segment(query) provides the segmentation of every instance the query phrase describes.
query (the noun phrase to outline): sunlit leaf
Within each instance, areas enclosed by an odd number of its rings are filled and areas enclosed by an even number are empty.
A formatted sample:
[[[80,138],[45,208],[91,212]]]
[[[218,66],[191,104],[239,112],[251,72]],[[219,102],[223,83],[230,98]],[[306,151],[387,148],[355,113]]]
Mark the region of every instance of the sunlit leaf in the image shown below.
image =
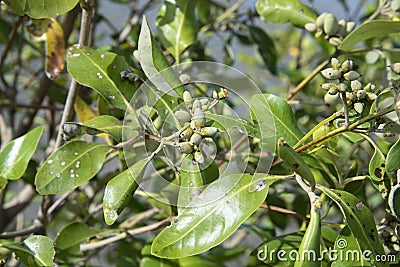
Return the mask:
[[[396,169],[400,169],[400,138],[390,149],[388,152],[386,159],[386,170],[388,173]]]
[[[260,94],[252,97],[250,107],[251,105],[252,119],[258,122],[260,128],[262,129],[263,135],[282,137],[291,146],[295,145],[303,135],[297,125],[295,117],[290,105],[282,98],[271,94]]]
[[[39,193],[43,195],[50,194],[60,194],[69,191],[89,180],[98,172],[103,164],[104,159],[108,152],[110,147],[106,145],[97,143],[89,143],[82,141],[74,140],[59,148],[48,157],[46,161],[39,170],[36,175],[35,180],[36,187]]]
[[[20,178],[24,173],[28,165],[30,159],[32,158],[44,129],[44,126],[40,126],[30,131],[26,134],[10,142],[0,153],[0,177],[7,179],[14,180]]]
[[[308,226],[298,250],[299,255],[299,259],[295,263],[294,267],[303,266],[320,266],[320,262],[316,259],[320,259],[320,250],[321,228],[320,211],[318,207],[317,208],[318,203],[313,203],[313,199],[311,197],[311,203],[310,220]]]
[[[264,185],[251,193],[248,187],[253,186],[252,181],[253,176],[246,174],[239,174],[237,175],[230,175],[217,180],[208,186],[198,197],[193,199],[191,206],[183,210],[172,223],[172,225],[166,228],[157,236],[152,245],[152,254],[159,257],[166,258],[180,258],[201,253],[219,244],[227,238],[256,210],[265,199],[269,187],[264,174],[260,175],[257,184],[261,183]],[[225,194],[226,190],[230,193]]]
[[[120,78],[120,72],[127,69],[128,65],[123,56],[118,55],[110,52],[101,52],[92,48],[75,45],[69,48],[67,55],[68,71],[80,84],[87,86],[93,89],[106,101],[113,106],[125,110],[129,104],[129,102],[135,91],[135,89],[129,81],[125,81]]]
[[[212,121],[212,126],[216,127],[220,129],[220,131],[227,132],[232,129],[235,128],[242,132],[247,134],[250,136],[258,138],[261,136],[260,129],[246,120],[242,119],[239,117],[234,117],[230,116],[211,113],[206,112],[205,114],[207,119],[213,120]]]
[[[148,160],[139,160],[135,164],[111,179],[107,184],[104,192],[103,203],[103,209],[105,221],[109,225],[113,224],[123,210],[127,205],[131,199],[134,192],[138,186],[138,182],[142,177],[148,163]]]
[[[338,49],[345,51],[351,50],[354,46],[362,41],[375,37],[387,35],[393,33],[398,33],[400,30],[400,21],[378,20],[373,20],[364,23],[349,34],[342,42],[338,47]]]
[[[195,0],[165,0],[157,16],[157,30],[161,42],[164,46],[178,61],[181,54],[186,48],[195,42],[197,34],[197,23],[195,15]]]
[[[63,14],[74,8],[80,0],[65,0],[61,1],[53,0],[5,0],[4,2],[19,15],[22,16],[25,14],[32,18],[38,19],[45,18],[50,18],[58,16]]]
[[[314,22],[317,16],[313,10],[308,6],[304,4],[299,0],[287,0],[283,1],[279,0],[259,0],[256,4],[256,8],[258,13],[266,20],[272,23],[281,24],[287,23],[289,22],[298,27],[303,27],[306,23],[310,23]]]
[[[55,266],[53,261],[55,253],[53,244],[53,240],[48,237],[39,235],[35,235],[26,239],[20,244],[4,244],[0,246],[4,247],[10,250],[15,254],[16,258],[23,262],[27,266]]]
[[[170,66],[161,49],[158,45],[153,36],[148,25],[145,17],[144,16],[138,43],[139,60],[143,70],[146,75],[156,87],[160,91],[165,93],[168,95],[176,96],[176,94],[181,95],[183,94],[184,89],[174,69],[170,68]]]
[[[346,224],[350,229],[353,235],[356,239],[362,251],[369,250],[371,253],[370,258],[376,259],[376,255],[384,255],[385,252],[376,228],[373,214],[367,206],[355,196],[345,191],[337,190],[333,190],[319,185],[318,188],[336,203],[340,209],[345,219]],[[383,266],[387,266],[384,263]]]

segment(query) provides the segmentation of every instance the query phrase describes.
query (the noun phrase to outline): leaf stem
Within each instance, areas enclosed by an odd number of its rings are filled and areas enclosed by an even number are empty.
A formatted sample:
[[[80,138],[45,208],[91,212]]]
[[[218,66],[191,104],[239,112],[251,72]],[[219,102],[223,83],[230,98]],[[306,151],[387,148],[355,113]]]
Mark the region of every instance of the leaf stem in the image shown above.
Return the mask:
[[[312,80],[321,70],[329,64],[330,60],[330,59],[331,58],[327,59],[317,66],[312,72],[308,74],[306,78],[301,81],[293,90],[291,90],[286,98],[286,100],[290,100]]]

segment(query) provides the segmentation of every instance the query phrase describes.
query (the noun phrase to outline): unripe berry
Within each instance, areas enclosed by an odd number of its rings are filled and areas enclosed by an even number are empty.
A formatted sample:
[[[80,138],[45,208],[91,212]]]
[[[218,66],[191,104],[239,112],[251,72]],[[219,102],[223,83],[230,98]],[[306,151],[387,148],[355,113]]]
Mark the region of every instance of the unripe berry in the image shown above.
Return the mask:
[[[395,63],[391,65],[390,66],[391,69],[394,73],[399,74],[400,74],[400,63]]]
[[[364,90],[360,90],[356,92],[357,99],[360,100],[364,99],[366,96],[366,91]]]
[[[337,86],[333,83],[325,83],[321,85],[321,87],[322,89],[327,91],[328,90],[332,87],[333,87]]]
[[[202,139],[202,135],[201,135],[198,133],[193,133],[193,134],[190,139],[190,141],[193,145],[197,145],[200,144],[200,143]]]
[[[340,68],[340,61],[336,58],[331,58],[331,64],[332,68],[336,70]]]
[[[357,80],[353,80],[350,85],[353,92],[355,92],[362,89],[362,85],[361,82]]]
[[[321,74],[327,79],[332,80],[339,79],[341,76],[341,72],[338,70],[336,70],[332,68],[327,68],[323,70],[322,69]]]
[[[183,141],[188,141],[193,133],[193,130],[190,128],[187,129],[181,133],[180,134],[180,139]]]
[[[354,28],[355,26],[355,22],[350,21],[346,23],[346,28],[347,34],[351,32]]]
[[[201,135],[204,136],[213,136],[218,132],[218,128],[214,127],[203,127],[201,130]]]
[[[315,32],[317,28],[316,24],[314,23],[306,23],[304,26],[305,29],[310,32]]]
[[[178,144],[178,149],[179,149],[181,153],[189,154],[193,152],[193,145],[189,142],[183,142]]]
[[[324,32],[329,36],[334,35],[336,34],[339,26],[338,22],[334,15],[330,13],[328,13],[325,17],[323,27]]]
[[[377,95],[375,93],[367,92],[367,99],[371,101],[375,101],[377,97]]]
[[[358,72],[354,71],[350,71],[346,73],[343,76],[346,80],[351,81],[356,80],[361,76]]]
[[[184,91],[183,95],[183,99],[185,103],[190,103],[192,99],[192,97],[189,91]]]
[[[338,89],[336,87],[335,85],[335,87],[331,87],[328,91],[328,93],[332,95],[336,95],[338,93]]]
[[[191,120],[191,116],[189,112],[180,110],[178,111],[176,111],[175,114],[176,117],[181,124],[182,125],[186,124],[185,123],[190,121]]]
[[[346,60],[342,63],[340,71],[344,73],[349,71],[353,69],[354,65],[353,61],[348,59]]]
[[[200,108],[196,108],[194,111],[192,120],[196,122],[195,123],[196,128],[201,128],[205,126],[206,120],[204,112],[201,110],[201,106]]]
[[[347,85],[343,83],[340,83],[337,87],[338,91],[342,92],[346,92],[347,90]]]
[[[316,25],[318,28],[322,28],[324,24],[325,16],[329,13],[325,12],[323,13],[322,13],[317,17],[316,21]]]
[[[356,102],[358,103],[354,103],[354,107],[353,105],[355,111],[360,114],[362,113],[364,106],[362,103]]]

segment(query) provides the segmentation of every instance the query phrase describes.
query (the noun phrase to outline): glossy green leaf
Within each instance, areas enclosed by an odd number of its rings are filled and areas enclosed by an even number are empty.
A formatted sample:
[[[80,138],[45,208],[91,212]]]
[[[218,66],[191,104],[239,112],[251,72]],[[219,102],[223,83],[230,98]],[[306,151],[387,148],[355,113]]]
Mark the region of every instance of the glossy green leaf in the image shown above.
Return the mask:
[[[27,266],[54,266],[53,260],[54,258],[55,252],[53,244],[53,240],[45,236],[38,235],[34,235],[26,239],[20,244],[6,244],[0,245],[0,247],[4,247],[10,250],[15,254],[16,258],[23,262]]]
[[[140,267],[180,267],[178,260],[172,259],[166,259],[155,257],[155,256],[151,254],[151,245],[145,245],[141,251],[141,255],[142,257],[140,261]]]
[[[374,148],[374,153],[370,160],[369,165],[369,174],[375,187],[381,192],[385,192],[382,190],[385,190],[385,186],[382,182],[385,178],[385,170],[386,172],[385,163],[385,156],[376,144],[371,140],[370,141]]]
[[[268,191],[268,185],[265,175],[260,175],[253,185],[252,180],[253,176],[249,174],[238,174],[224,177],[210,184],[197,198],[193,199],[191,206],[183,210],[176,218],[171,225],[160,232],[153,242],[151,251],[153,255],[164,258],[180,258],[201,253],[221,243],[227,238],[255,211],[259,208],[260,204],[264,201]],[[249,186],[259,185],[257,190],[250,192]]]
[[[262,29],[260,27],[254,26],[249,26],[249,31],[251,38],[253,41],[256,46],[257,44],[259,54],[260,54],[266,66],[271,73],[275,75],[277,74],[277,53],[273,39]]]
[[[311,188],[315,188],[315,180],[313,175],[309,167],[298,153],[291,147],[282,139],[279,139],[278,144],[278,154],[281,159],[290,166],[291,169],[298,174],[304,179],[308,181],[311,187]]]
[[[198,27],[195,15],[195,0],[165,0],[157,16],[157,30],[160,40],[163,45],[178,61],[181,54],[186,48],[195,42],[197,34],[197,27]]]
[[[120,56],[114,53],[108,52],[100,52],[92,48],[76,45],[69,48],[67,55],[67,62],[68,72],[81,84],[89,87],[93,89],[105,100],[112,106],[125,110],[129,104],[129,101],[133,95],[134,91],[130,82],[120,78],[120,72],[127,69],[129,67],[123,56]]]
[[[310,196],[311,202],[310,220],[308,226],[298,250],[299,255],[299,259],[295,263],[294,267],[303,266],[320,266],[319,257],[320,259],[320,250],[321,228],[320,211],[318,207],[319,203],[314,203],[320,200],[313,200]]]
[[[169,95],[182,95],[184,90],[178,77],[176,72],[170,66],[161,49],[158,45],[153,36],[148,25],[146,18],[144,16],[138,43],[138,49],[139,59],[141,66],[143,70],[146,75],[150,80],[157,88],[159,90]]]
[[[122,141],[122,133],[123,127],[121,121],[119,120],[115,117],[107,115],[102,115],[104,116],[99,116],[92,119],[83,124],[85,125],[85,126],[96,129],[104,133],[106,133],[110,135],[115,141],[120,142]],[[89,134],[88,130],[85,131]]]
[[[388,201],[389,206],[392,213],[398,218],[400,218],[400,184],[398,184],[393,187],[392,188],[389,194]]]
[[[206,112],[205,114],[207,119],[208,119],[212,120],[212,124],[211,126],[219,128],[220,131],[227,132],[232,129],[235,128],[244,133],[246,133],[250,136],[258,138],[261,136],[260,129],[256,126],[252,124],[245,120],[238,117],[233,117],[225,115],[215,114]]]
[[[127,205],[131,199],[134,192],[137,189],[138,185],[137,181],[141,179],[149,161],[147,160],[140,160],[127,169],[111,179],[107,184],[105,190],[103,200],[103,210],[105,222],[109,225],[113,224],[123,210]]]
[[[283,1],[279,0],[259,0],[256,4],[256,10],[263,18],[269,22],[277,24],[283,24],[289,22],[298,27],[303,27],[307,23],[314,22],[317,16],[313,10],[308,6],[304,4],[299,0],[287,0]]]
[[[303,135],[298,126],[293,112],[291,107],[283,98],[270,94],[260,94],[252,97],[251,102],[252,118],[257,121],[264,134],[268,134],[270,136],[283,137],[287,143],[291,146],[295,145]]]
[[[2,191],[6,186],[8,182],[8,180],[4,178],[0,177],[0,194]]]
[[[97,143],[89,143],[82,141],[74,140],[59,148],[48,157],[46,161],[39,170],[36,175],[35,180],[36,187],[39,193],[43,195],[50,194],[60,194],[69,191],[89,180],[99,171],[108,152],[110,147],[106,145]]]
[[[68,262],[76,262],[81,260],[84,254],[80,250],[80,244],[87,241],[90,238],[94,236],[98,233],[96,230],[92,229],[87,225],[83,223],[79,222],[72,222],[64,227],[58,234],[54,241],[56,249],[56,258]]]
[[[38,19],[43,18],[52,18],[63,14],[69,11],[75,7],[80,0],[65,0],[61,1],[53,0],[5,0],[4,2],[19,15],[22,16],[25,14],[32,18]]]
[[[388,173],[396,169],[400,169],[400,138],[395,144],[391,146],[390,150],[388,152],[386,159],[386,170]]]
[[[4,148],[0,153],[0,177],[7,179],[14,180],[20,178],[24,173],[28,165],[28,164],[34,153],[38,144],[40,138],[43,132],[44,128],[43,126],[40,126],[30,131],[26,134],[12,141],[8,144]]]
[[[346,224],[350,229],[353,235],[357,241],[362,251],[370,250],[371,252],[370,257],[375,259],[377,255],[384,255],[385,252],[379,237],[374,220],[373,214],[367,206],[355,196],[345,191],[337,190],[333,190],[319,185],[318,188],[336,203],[340,209],[345,219]]]
[[[293,266],[294,262],[294,258],[289,256],[292,251],[297,251],[302,241],[305,232],[295,232],[289,234],[283,235],[270,239],[259,246],[251,254],[257,257],[257,259],[271,266],[277,266],[281,267],[286,266]],[[283,257],[287,260],[282,260],[278,259],[278,251],[282,251],[280,253],[280,257]]]
[[[333,249],[337,252],[337,256],[332,262],[332,267],[347,266],[354,266],[355,261],[361,266],[372,266],[368,262],[363,259],[362,253],[356,239],[352,234],[349,227],[345,226],[337,237],[335,241]],[[355,257],[353,261],[351,257]],[[349,257],[346,259],[346,255]]]
[[[400,30],[400,21],[378,20],[373,20],[362,24],[361,26],[357,28],[348,35],[342,42],[338,47],[338,49],[345,51],[351,50],[354,46],[362,41],[375,37],[387,35],[393,33],[398,33]]]
[[[204,188],[203,187],[203,180],[199,165],[197,162],[193,161],[193,155],[189,153],[183,160],[181,164],[180,177],[181,182],[179,191],[178,202],[178,214],[188,206],[192,199],[198,196]]]

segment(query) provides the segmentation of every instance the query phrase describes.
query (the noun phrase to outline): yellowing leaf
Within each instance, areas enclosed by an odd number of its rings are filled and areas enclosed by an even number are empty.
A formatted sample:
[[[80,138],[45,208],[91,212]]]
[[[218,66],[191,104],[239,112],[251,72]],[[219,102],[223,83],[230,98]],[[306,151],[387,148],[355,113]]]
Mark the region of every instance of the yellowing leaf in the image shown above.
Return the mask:
[[[98,116],[87,104],[83,99],[78,96],[77,96],[75,100],[74,107],[75,112],[80,122],[85,123],[94,118]],[[105,140],[107,144],[112,145],[112,142],[110,138],[107,134],[102,133],[97,135],[98,136],[104,140]]]
[[[36,41],[46,41],[46,58],[45,71],[46,75],[49,79],[53,79],[57,78],[64,67],[64,60],[65,48],[64,35],[63,30],[59,23],[54,19],[33,19],[32,24],[27,27],[29,33],[31,38]]]

